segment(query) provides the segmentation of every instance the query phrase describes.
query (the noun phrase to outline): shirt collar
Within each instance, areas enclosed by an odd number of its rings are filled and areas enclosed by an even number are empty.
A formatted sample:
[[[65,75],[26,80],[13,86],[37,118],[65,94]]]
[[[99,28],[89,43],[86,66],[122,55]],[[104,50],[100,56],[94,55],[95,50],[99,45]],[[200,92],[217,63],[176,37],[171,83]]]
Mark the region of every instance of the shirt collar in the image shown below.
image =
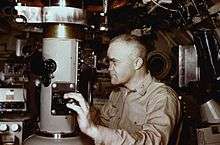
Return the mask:
[[[150,73],[148,73],[145,77],[143,81],[137,86],[135,90],[136,90],[136,92],[143,96],[146,94],[147,90],[147,89],[151,83],[153,79]]]
[[[150,73],[147,73],[147,74],[144,79],[135,89],[131,90],[130,89],[125,87],[126,86],[120,87],[121,92],[122,91],[135,92],[136,92],[143,96],[146,94],[147,90],[147,89],[152,81],[153,79]]]

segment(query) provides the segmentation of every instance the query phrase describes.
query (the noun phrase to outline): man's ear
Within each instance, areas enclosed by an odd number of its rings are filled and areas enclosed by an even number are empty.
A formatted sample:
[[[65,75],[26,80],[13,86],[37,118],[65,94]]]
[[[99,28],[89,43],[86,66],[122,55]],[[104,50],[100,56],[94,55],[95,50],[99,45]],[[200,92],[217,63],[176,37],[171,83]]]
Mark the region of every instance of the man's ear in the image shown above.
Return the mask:
[[[140,69],[143,65],[144,64],[144,60],[140,57],[138,57],[135,61],[135,65],[134,65],[136,70]]]

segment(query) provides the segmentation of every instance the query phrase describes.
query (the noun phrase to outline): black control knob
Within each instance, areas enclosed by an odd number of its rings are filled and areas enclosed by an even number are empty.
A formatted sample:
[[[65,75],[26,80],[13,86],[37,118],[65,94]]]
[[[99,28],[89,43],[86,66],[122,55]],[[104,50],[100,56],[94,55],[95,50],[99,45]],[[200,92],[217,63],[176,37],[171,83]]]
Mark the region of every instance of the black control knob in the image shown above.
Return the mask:
[[[56,62],[52,59],[48,59],[44,61],[44,72],[47,74],[52,74],[54,71],[55,73],[55,71],[57,67]]]

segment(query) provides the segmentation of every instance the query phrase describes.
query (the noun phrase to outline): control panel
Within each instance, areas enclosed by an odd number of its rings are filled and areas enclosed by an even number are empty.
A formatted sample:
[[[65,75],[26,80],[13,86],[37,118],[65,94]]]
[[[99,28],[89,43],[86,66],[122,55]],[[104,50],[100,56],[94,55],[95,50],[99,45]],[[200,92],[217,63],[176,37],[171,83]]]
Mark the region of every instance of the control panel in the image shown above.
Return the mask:
[[[65,93],[72,92],[76,92],[76,87],[74,83],[62,82],[55,82],[51,84],[52,88],[52,97],[51,114],[54,115],[63,115],[72,114],[74,111],[66,107],[66,104],[69,102],[75,101],[72,99],[64,99],[64,97],[63,97]]]
[[[22,88],[0,88],[0,112],[4,112],[21,111],[26,111],[26,89]]]

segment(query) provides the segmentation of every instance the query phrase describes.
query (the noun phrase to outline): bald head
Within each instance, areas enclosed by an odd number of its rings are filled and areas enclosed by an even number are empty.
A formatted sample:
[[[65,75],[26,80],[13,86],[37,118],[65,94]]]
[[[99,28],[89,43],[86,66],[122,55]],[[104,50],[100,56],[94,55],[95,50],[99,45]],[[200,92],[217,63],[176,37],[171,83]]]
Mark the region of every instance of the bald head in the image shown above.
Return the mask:
[[[126,55],[132,59],[137,58],[135,57],[140,57],[144,60],[145,60],[147,51],[145,46],[140,42],[139,38],[133,35],[125,34],[121,35],[120,35],[112,39],[109,46],[109,49],[117,49],[118,53],[120,53],[120,55]]]

